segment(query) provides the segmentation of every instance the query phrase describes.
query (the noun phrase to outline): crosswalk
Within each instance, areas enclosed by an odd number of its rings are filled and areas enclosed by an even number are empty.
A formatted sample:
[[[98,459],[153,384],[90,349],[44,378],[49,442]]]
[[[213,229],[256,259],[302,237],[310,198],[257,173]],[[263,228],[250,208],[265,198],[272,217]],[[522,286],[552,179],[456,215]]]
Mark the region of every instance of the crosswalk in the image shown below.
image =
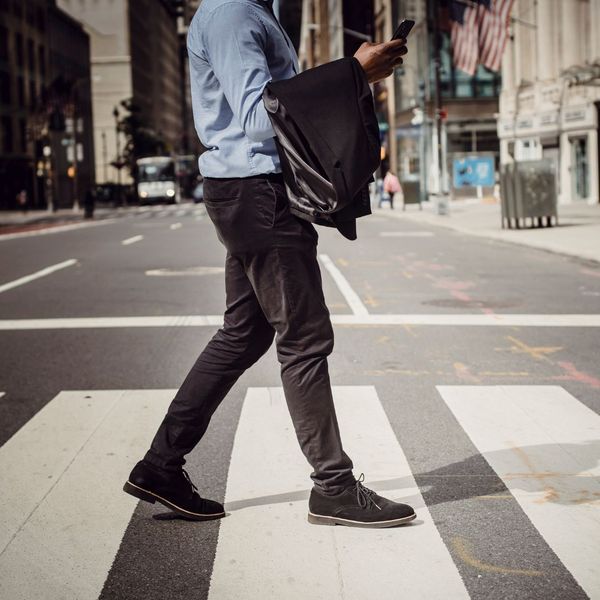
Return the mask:
[[[430,513],[405,452],[389,420],[375,386],[339,386],[333,390],[345,447],[354,460],[356,473],[365,472],[369,487],[416,507],[418,519],[408,526],[383,531],[311,526],[306,521],[310,469],[299,452],[281,388],[248,388],[239,418],[228,465],[225,501],[228,516],[220,522],[215,555],[208,552],[202,569],[210,574],[209,600],[252,599],[310,600],[512,598],[509,587],[500,595],[468,581],[455,543]],[[117,554],[130,553],[143,561],[143,553],[121,541],[137,505],[120,490],[129,468],[142,455],[173,394],[173,390],[62,391],[0,448],[0,600],[72,598],[86,600],[100,597]],[[536,553],[553,552],[573,577],[572,589],[557,590],[556,598],[600,598],[600,417],[560,386],[466,386],[438,386],[438,399],[506,487],[506,494],[532,523],[540,538]],[[486,575],[486,565],[473,557],[469,566]],[[185,597],[158,590],[156,598]],[[547,578],[553,574],[530,571],[522,573]],[[515,533],[515,552],[521,542]],[[202,524],[188,524],[184,527],[206,527]]]
[[[183,205],[173,205],[139,206],[122,213],[123,216],[146,219],[163,218],[189,218],[191,217],[202,220],[206,217],[206,210],[203,204],[185,204]]]

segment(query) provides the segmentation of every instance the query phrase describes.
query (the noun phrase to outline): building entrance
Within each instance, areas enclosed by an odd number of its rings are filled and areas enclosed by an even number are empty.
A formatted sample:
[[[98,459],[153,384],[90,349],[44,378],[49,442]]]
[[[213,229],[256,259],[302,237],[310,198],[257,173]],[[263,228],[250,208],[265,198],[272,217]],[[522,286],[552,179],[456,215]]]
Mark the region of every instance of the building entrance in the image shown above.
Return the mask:
[[[586,200],[589,196],[589,158],[588,137],[581,137],[571,138],[572,168],[573,196],[574,200]]]

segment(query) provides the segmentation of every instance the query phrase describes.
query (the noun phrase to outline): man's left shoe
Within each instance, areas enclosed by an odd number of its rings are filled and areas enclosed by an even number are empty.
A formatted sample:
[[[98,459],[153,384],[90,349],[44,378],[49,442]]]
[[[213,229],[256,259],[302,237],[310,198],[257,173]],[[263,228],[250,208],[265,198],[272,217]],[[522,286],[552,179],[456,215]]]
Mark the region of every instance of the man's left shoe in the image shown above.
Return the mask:
[[[362,485],[365,475],[361,475],[354,485],[349,486],[340,493],[335,495],[326,495],[313,489],[310,494],[308,521],[313,524],[328,525],[342,525],[354,527],[377,528],[393,527],[407,523],[415,519],[416,515],[413,508],[408,505],[388,500]]]
[[[125,492],[141,500],[151,503],[158,502],[184,518],[190,520],[206,521],[225,517],[224,507],[218,502],[200,497],[195,486],[190,479],[186,471],[182,469],[172,472],[162,470],[145,461],[141,461],[136,464],[123,488]]]

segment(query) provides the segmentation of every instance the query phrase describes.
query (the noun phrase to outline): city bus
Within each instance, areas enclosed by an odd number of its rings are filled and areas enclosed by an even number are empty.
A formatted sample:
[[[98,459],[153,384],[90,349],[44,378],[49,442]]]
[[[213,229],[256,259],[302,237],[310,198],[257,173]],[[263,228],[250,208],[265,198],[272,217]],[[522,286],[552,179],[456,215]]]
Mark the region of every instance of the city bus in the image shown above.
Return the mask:
[[[173,204],[179,201],[178,185],[175,168],[175,162],[173,158],[168,156],[154,156],[136,160],[137,168],[137,192],[141,203],[162,202]]]

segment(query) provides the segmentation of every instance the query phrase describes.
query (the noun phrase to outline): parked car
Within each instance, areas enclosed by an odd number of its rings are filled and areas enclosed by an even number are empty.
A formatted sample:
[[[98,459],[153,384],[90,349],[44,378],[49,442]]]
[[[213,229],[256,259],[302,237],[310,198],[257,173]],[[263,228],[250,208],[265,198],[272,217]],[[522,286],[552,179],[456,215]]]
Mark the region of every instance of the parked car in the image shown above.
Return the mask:
[[[198,181],[193,190],[193,199],[194,203],[199,203],[203,202],[204,197],[203,188],[203,181],[201,180],[199,181]]]

